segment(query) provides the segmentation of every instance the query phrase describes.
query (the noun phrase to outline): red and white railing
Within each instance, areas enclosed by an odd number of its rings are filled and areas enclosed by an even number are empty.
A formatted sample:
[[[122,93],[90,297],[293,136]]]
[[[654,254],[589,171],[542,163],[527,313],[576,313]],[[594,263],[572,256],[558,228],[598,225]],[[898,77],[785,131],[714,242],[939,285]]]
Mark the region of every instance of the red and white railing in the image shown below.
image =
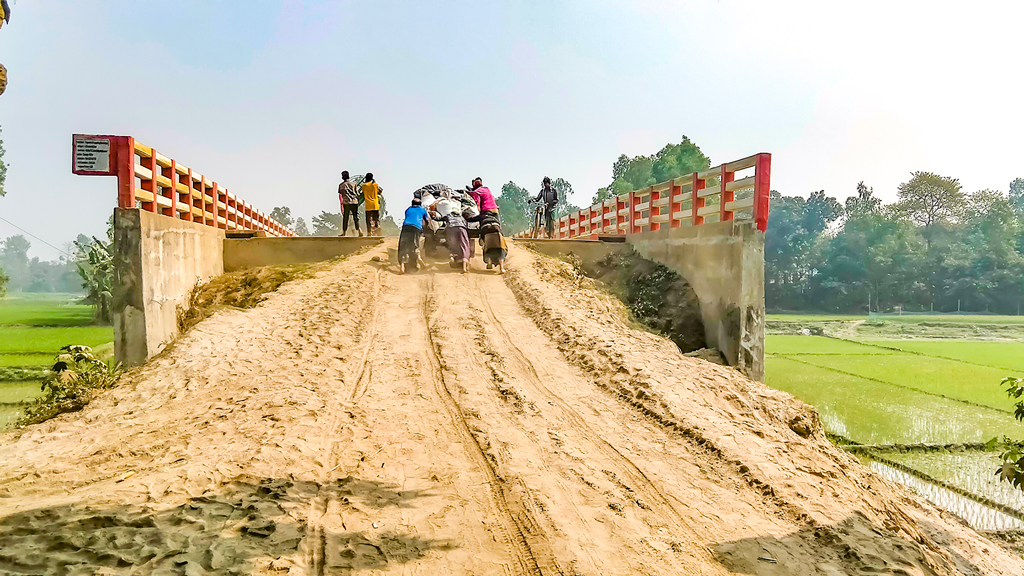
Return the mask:
[[[560,239],[596,238],[600,235],[622,235],[722,221],[753,221],[762,232],[766,230],[769,208],[771,154],[760,153],[755,155],[700,172],[683,176],[620,196],[567,215],[556,221],[554,237]],[[515,236],[521,238],[531,237],[528,231]]]
[[[189,168],[126,136],[86,135],[73,135],[73,173],[81,175],[112,175],[118,177],[118,206],[122,208],[136,208],[187,221],[228,230],[245,230],[262,231],[271,236],[292,236],[296,235],[277,221],[233,195],[226,189]]]

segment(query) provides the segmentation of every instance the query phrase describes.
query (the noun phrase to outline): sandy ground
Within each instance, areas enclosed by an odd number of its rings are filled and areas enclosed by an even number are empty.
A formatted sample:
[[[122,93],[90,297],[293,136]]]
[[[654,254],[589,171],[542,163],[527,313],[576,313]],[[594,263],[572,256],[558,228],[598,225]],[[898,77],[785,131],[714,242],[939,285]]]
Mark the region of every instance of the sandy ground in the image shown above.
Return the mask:
[[[223,311],[202,322],[122,385],[77,413],[0,438],[0,574],[576,574],[787,575],[887,574],[900,575],[1024,575],[1024,562],[863,467],[825,440],[813,411],[797,401],[717,365],[680,355],[670,341],[630,327],[621,304],[578,279],[567,266],[512,246],[511,272],[503,277],[479,269],[465,275],[441,268],[405,277],[386,265],[388,245],[326,267],[311,279],[288,283],[253,311]]]

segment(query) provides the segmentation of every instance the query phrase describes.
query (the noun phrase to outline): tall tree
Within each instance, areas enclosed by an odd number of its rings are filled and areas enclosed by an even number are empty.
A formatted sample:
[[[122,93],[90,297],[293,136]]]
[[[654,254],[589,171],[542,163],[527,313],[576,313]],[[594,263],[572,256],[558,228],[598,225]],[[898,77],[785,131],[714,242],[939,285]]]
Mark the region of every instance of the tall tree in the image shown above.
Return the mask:
[[[313,236],[335,236],[340,234],[342,222],[342,215],[339,213],[330,213],[323,210],[320,215],[313,217],[311,221],[313,226]]]
[[[592,200],[593,204],[649,186],[653,184],[666,181],[679,176],[708,169],[711,161],[685,134],[679,143],[671,143],[666,145],[656,154],[649,156],[638,156],[631,158],[623,154],[619,156],[613,164],[611,184],[598,190]]]
[[[937,225],[955,220],[964,213],[965,195],[958,179],[940,176],[930,172],[919,171],[911,173],[912,179],[898,186],[898,209],[915,223],[925,228],[927,240],[931,246],[930,234]]]
[[[560,218],[567,214],[577,212],[581,209],[569,201],[570,196],[574,193],[571,183],[560,177],[552,180],[552,187],[558,191],[558,203],[556,207],[555,217]]]
[[[294,228],[293,230],[297,236],[309,236],[310,234],[306,223],[303,218],[300,217],[296,219]]]
[[[652,168],[654,183],[663,182],[682,175],[709,169],[711,165],[710,159],[703,153],[697,145],[684,135],[680,143],[667,145],[655,155],[655,159]]]
[[[874,196],[873,189],[865,185],[864,181],[860,181],[857,185],[857,192],[856,196],[848,197],[845,202],[845,211],[848,217],[853,218],[865,216],[878,213],[881,207],[881,200]]]
[[[603,187],[599,188],[591,200],[591,205],[599,204],[611,198],[613,194],[610,187]]]
[[[1009,184],[1009,199],[1018,214],[1024,214],[1024,178],[1016,178]]]
[[[24,290],[31,278],[29,268],[30,260],[27,253],[32,244],[22,235],[13,235],[0,242],[0,265],[10,278],[9,288],[16,291]]]
[[[532,223],[529,202],[532,198],[527,190],[510,181],[502,186],[501,194],[495,199],[498,207],[504,235],[512,235],[529,229]]]
[[[288,229],[291,229],[295,221],[291,215],[291,211],[289,207],[282,206],[273,208],[269,216]]]
[[[825,196],[824,191],[813,192],[807,200],[801,197],[785,197],[776,191],[770,191],[771,212],[766,237],[765,255],[766,265],[766,296],[773,305],[786,308],[798,308],[806,298],[805,292],[809,287],[808,280],[814,271],[816,262],[816,246],[824,230],[842,215],[843,209],[835,198]]]

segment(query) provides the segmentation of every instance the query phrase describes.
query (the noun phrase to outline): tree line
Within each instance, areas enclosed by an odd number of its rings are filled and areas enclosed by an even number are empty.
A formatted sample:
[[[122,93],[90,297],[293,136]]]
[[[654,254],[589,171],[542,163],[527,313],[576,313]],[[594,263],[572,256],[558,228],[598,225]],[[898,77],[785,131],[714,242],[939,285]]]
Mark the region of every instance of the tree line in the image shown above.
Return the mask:
[[[863,181],[857,185],[856,194],[841,202],[819,190],[807,198],[785,196],[772,190],[765,253],[766,306],[771,310],[795,310],[845,312],[888,312],[899,310],[950,312],[962,311],[1018,314],[1024,293],[1024,177],[1012,181],[1006,191],[992,190],[965,192],[958,179],[929,172],[913,172],[908,180],[897,187],[897,201],[885,205]]]
[[[710,159],[687,136],[682,136],[680,142],[667,144],[654,155],[640,155],[632,157],[622,154],[613,163],[611,169],[611,182],[606,186],[599,188],[592,197],[588,206],[683,175],[708,169],[711,165]],[[502,186],[501,194],[496,197],[502,221],[503,232],[507,235],[512,235],[531,228],[533,218],[533,209],[528,202],[537,194],[511,181]],[[556,219],[581,208],[569,202],[574,189],[564,178],[555,178],[551,185],[559,191],[559,203],[556,209]]]

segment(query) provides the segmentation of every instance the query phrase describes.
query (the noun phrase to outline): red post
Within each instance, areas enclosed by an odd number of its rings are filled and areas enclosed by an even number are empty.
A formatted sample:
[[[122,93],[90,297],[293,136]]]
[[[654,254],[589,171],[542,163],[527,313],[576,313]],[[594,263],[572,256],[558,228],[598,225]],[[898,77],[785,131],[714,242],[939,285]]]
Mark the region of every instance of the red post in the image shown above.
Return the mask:
[[[769,212],[771,154],[767,153],[758,153],[755,163],[755,179],[754,196],[753,217],[758,229],[764,232],[766,230]]]
[[[156,161],[156,155],[155,150],[150,150],[150,157],[141,160],[141,165],[150,170],[151,178],[141,182],[141,188],[151,194],[153,198],[152,201],[142,201],[142,209],[151,212],[157,212],[157,203],[156,198],[159,193],[159,187],[157,183],[157,178],[160,173],[160,168]]]
[[[170,188],[169,192],[165,191],[164,197],[170,199],[170,207],[162,210],[162,213],[167,216],[173,217],[177,217],[176,205],[177,197],[177,185],[176,162],[177,161],[171,160],[169,168],[162,168],[162,170],[168,170],[170,174],[165,174],[165,177],[169,178],[170,182]]]
[[[654,191],[653,187],[652,185],[649,200],[649,230],[654,231],[660,230],[660,223],[655,221],[655,217],[660,215],[660,207],[655,206],[655,202],[661,199],[661,192]]]
[[[698,178],[698,173],[694,172],[693,174],[692,187],[692,221],[693,225],[700,225],[704,223],[704,217],[698,214],[699,209],[705,207],[705,199],[699,196],[699,191],[705,188],[706,182]]]
[[[193,205],[192,190],[192,171],[190,167],[185,175],[186,181],[186,192],[179,192],[178,196],[179,200],[186,204],[188,208],[187,213],[181,217],[182,219],[190,222],[194,220],[192,209]]]
[[[220,201],[220,193],[217,182],[213,182],[210,191],[211,197],[213,201],[211,208],[211,212],[213,216],[213,227],[226,228],[226,223],[223,227],[218,220],[222,215],[219,210],[218,202]],[[226,217],[226,210],[224,214]]]
[[[118,185],[118,206],[122,208],[136,208],[135,192],[134,147],[134,139],[130,137],[119,137],[111,137],[112,150],[116,165]]]
[[[682,186],[675,183],[677,182],[673,179],[670,191],[669,204],[670,228],[678,228],[682,226],[681,221],[675,217],[675,214],[682,211],[682,202],[680,197],[682,194]]]
[[[647,210],[648,216],[647,218],[648,222],[647,227],[648,231],[656,229],[657,228],[652,228],[653,202],[655,198],[654,185],[648,187],[647,200],[648,207]],[[638,212],[638,218],[641,216]],[[641,226],[640,232],[643,231]]]
[[[735,192],[727,190],[727,184],[734,181],[735,176],[735,172],[727,172],[726,164],[721,165],[720,188],[720,221],[733,220],[734,215],[732,211],[727,210],[726,205],[734,200]]]

